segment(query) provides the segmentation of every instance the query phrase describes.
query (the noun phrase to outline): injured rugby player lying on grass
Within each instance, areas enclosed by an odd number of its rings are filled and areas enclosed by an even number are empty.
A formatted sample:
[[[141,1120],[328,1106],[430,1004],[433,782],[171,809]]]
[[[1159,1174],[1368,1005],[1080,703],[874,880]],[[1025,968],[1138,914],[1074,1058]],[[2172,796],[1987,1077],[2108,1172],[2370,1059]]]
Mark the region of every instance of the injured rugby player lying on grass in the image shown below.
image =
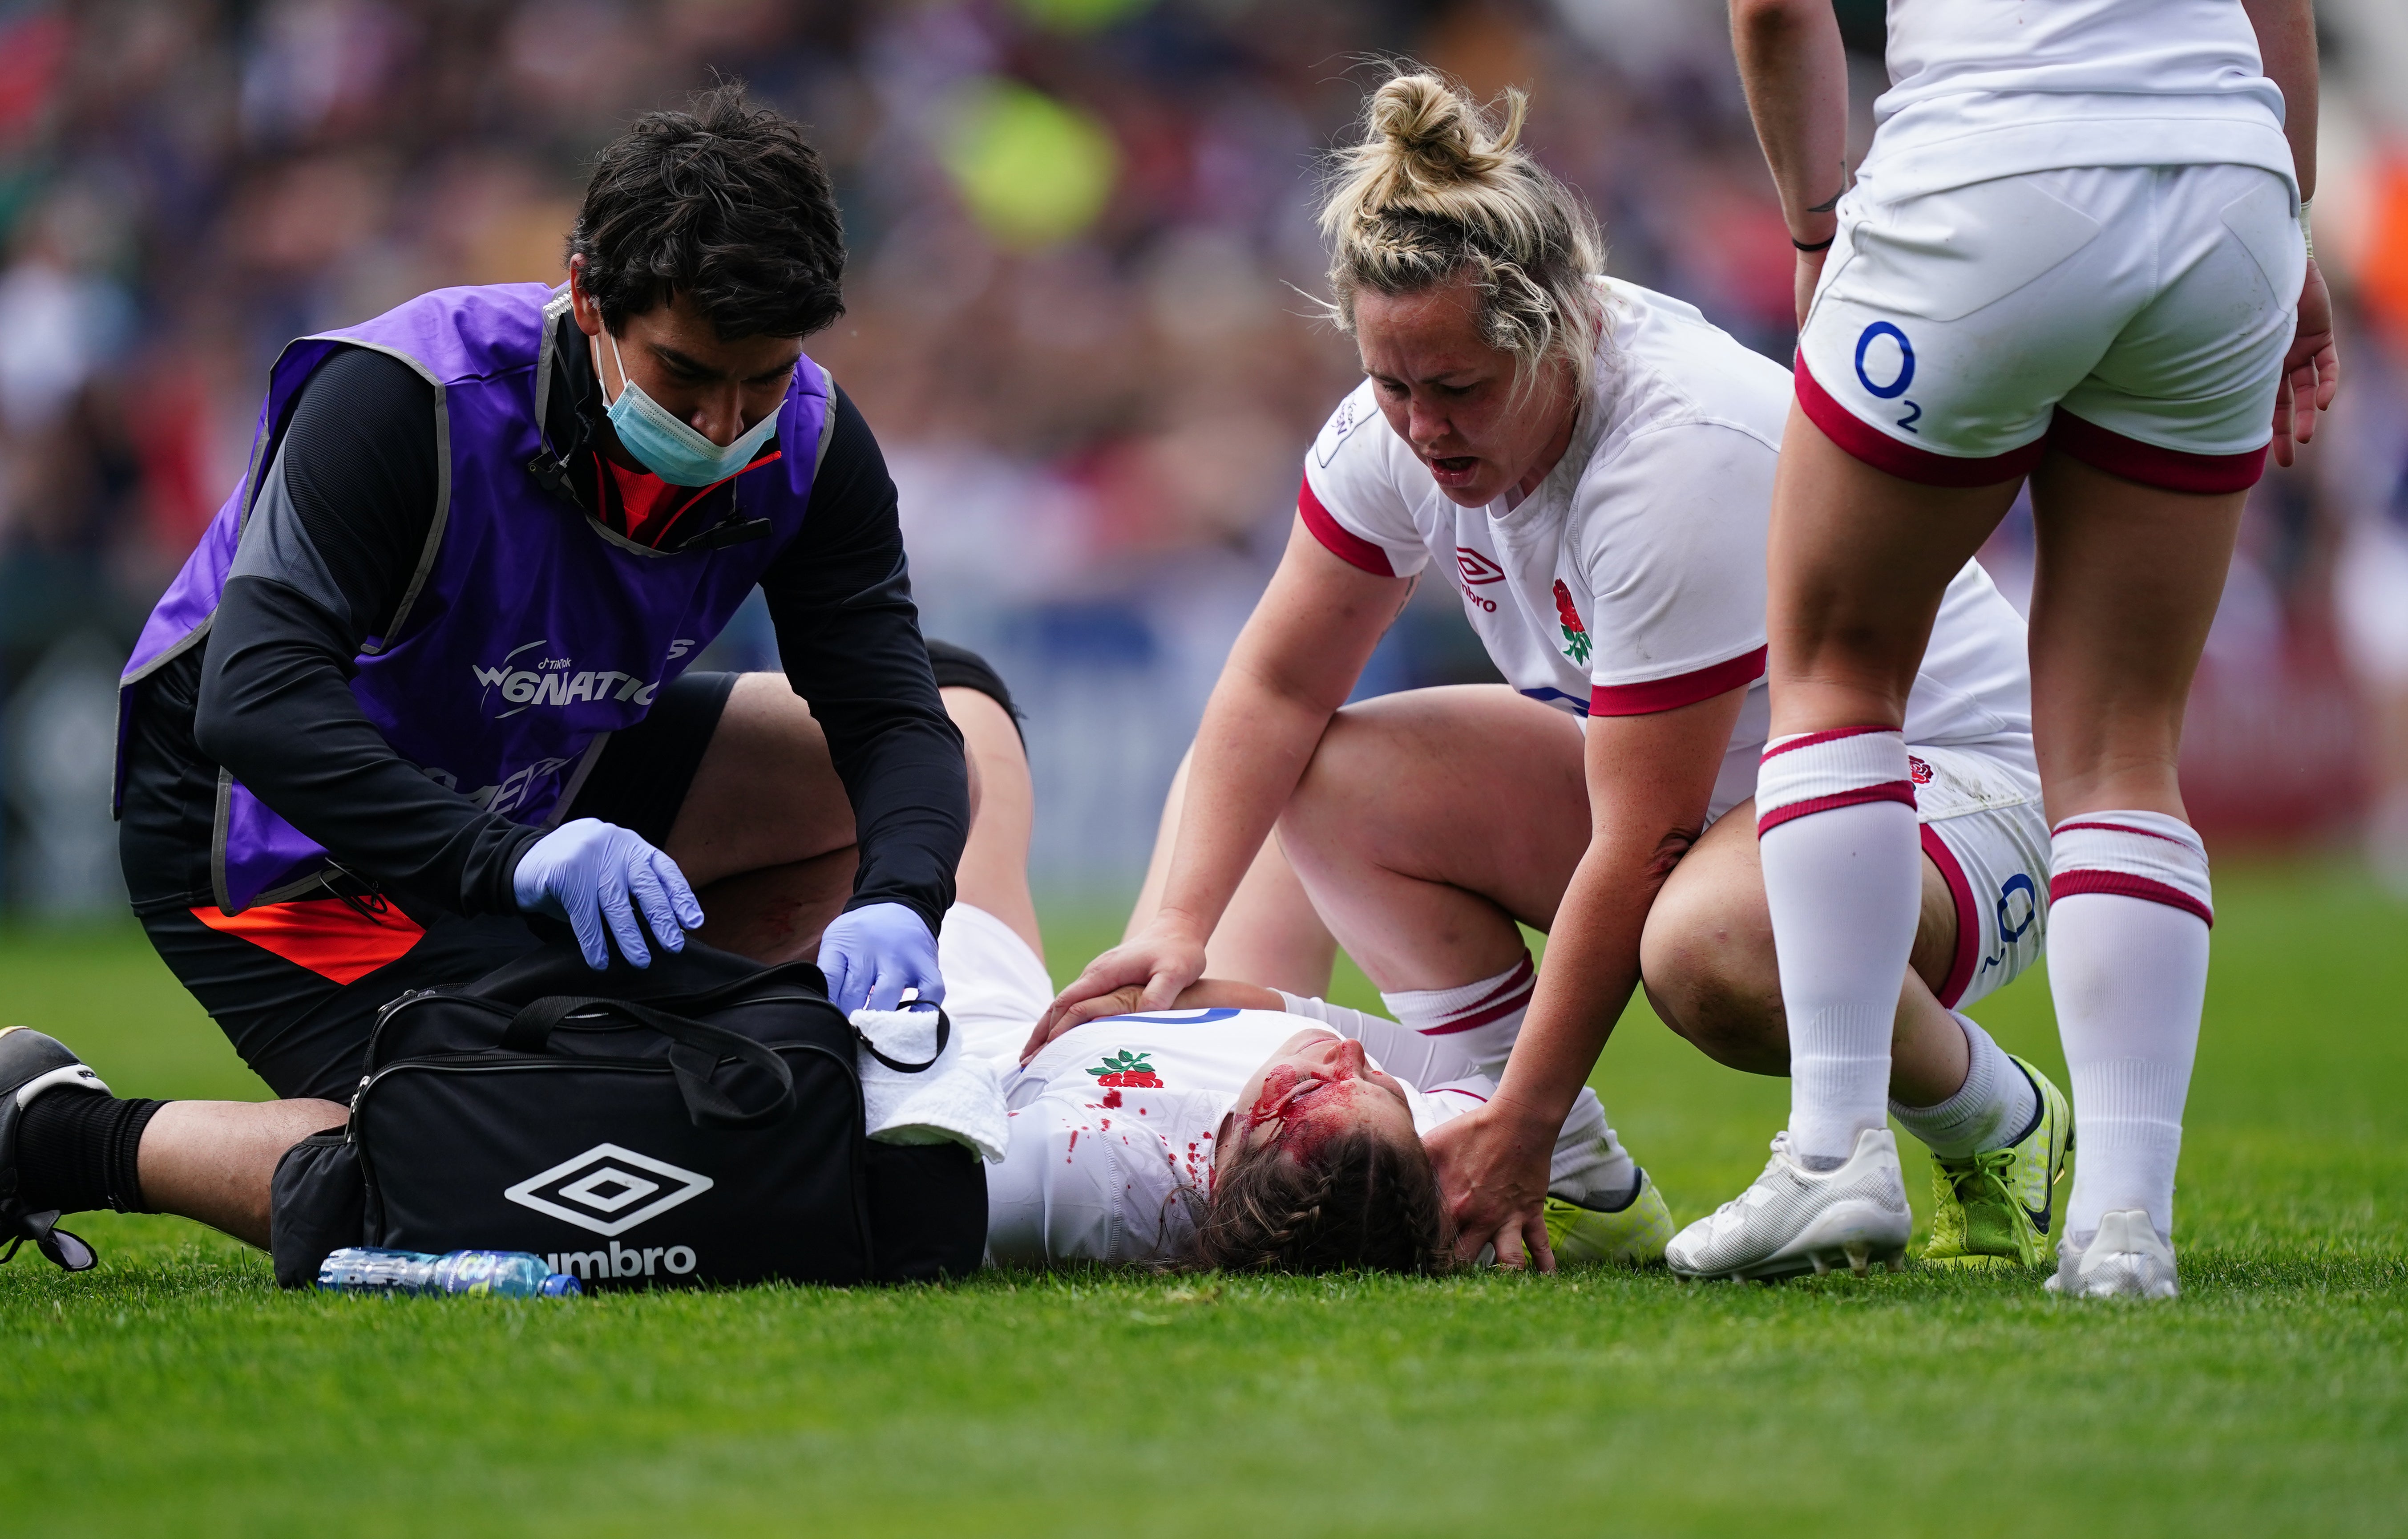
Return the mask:
[[[945,688],[945,702],[965,737],[973,787],[973,822],[939,947],[946,1006],[965,1051],[997,1066],[1010,1114],[1007,1158],[989,1168],[989,1259],[999,1265],[1039,1266],[1065,1262],[1318,1271],[1355,1268],[1420,1273],[1442,1268],[1452,1245],[1422,1135],[1485,1101],[1511,1044],[1487,1033],[1425,1035],[1382,1017],[1243,983],[1199,980],[1168,1011],[1135,1014],[1136,988],[1083,1004],[1082,1023],[1059,1030],[1019,1064],[1024,1043],[1054,998],[1025,873],[1034,805],[1025,756],[1005,703],[965,688]],[[1594,1092],[1583,1090],[1556,1142],[1547,1230],[1557,1260],[1658,1264],[1672,1230],[1661,1195],[1621,1147]]]
[[[1378,1049],[1391,1044],[1427,1063],[1421,1040],[1395,1022],[1248,985],[1204,980],[1187,990],[1176,1011],[1109,1015],[1066,1030],[1004,1078],[1011,1129],[1006,1159],[989,1169],[989,1259],[1000,1265],[1039,1266],[1068,1261],[1247,1270],[1434,1272],[1446,1268],[1452,1242],[1422,1135],[1486,1101],[1497,1082],[1466,1058],[1420,1086],[1384,1071]],[[1584,1091],[1555,1146],[1546,1225],[1557,1261],[1659,1263],[1671,1226],[1660,1194],[1620,1145],[1593,1091]],[[957,969],[964,929],[987,916],[956,908],[943,933],[948,1004],[972,1052],[1019,1044],[1010,1021],[987,1011],[996,946],[980,946],[978,962]]]

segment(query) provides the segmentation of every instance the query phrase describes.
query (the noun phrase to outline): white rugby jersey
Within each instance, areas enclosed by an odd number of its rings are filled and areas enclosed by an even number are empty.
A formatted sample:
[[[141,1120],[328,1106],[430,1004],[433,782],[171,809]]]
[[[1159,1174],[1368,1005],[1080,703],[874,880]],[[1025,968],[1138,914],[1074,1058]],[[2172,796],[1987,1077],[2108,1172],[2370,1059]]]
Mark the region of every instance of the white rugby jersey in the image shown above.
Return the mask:
[[[1897,199],[2007,176],[2061,167],[2228,163],[2257,165],[2292,180],[2293,160],[2281,130],[2286,107],[2278,88],[2264,76],[2254,29],[2237,0],[1888,0],[1886,62],[1892,87],[1875,102],[1876,134],[1858,177],[1868,197]]]
[[[1764,684],[1767,529],[1775,463],[1793,388],[1788,371],[1742,345],[1686,304],[1617,280],[1598,279],[1609,293],[1609,345],[1601,349],[1594,390],[1564,458],[1530,496],[1469,510],[1449,499],[1382,414],[1369,379],[1343,401],[1308,453],[1298,513],[1326,547],[1356,567],[1381,575],[1413,576],[1434,560],[1457,590],[1467,617],[1505,680],[1522,694],[1581,717],[1660,712],[1751,684],[1713,795],[1712,817],[1752,795],[1770,715]],[[2028,758],[2029,693],[2023,621],[1971,562],[1949,585],[1906,713],[1906,741],[1939,744],[2009,741],[2007,751]]]
[[[1214,1139],[1240,1089],[1265,1059],[1300,1031],[1339,1032],[1309,1018],[1280,1012],[1214,1008],[1109,1017],[1066,1031],[1006,1081],[1012,1132],[1006,1159],[988,1170],[989,1256],[998,1264],[1037,1266],[1073,1259],[1128,1264],[1173,1257],[1192,1239],[1196,1215],[1211,1189]],[[1417,1129],[1424,1132],[1481,1103],[1487,1082],[1467,1081],[1426,1094],[1409,1087]]]

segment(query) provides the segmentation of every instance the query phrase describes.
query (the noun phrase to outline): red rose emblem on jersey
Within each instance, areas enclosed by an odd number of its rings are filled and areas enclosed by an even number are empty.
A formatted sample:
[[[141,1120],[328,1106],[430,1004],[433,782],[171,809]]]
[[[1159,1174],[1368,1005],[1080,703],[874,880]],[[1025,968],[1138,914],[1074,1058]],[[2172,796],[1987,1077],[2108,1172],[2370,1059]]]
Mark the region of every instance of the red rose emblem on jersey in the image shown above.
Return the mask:
[[[1097,1077],[1099,1087],[1163,1088],[1163,1082],[1150,1066],[1150,1054],[1134,1053],[1125,1049],[1102,1060],[1099,1066],[1089,1068],[1086,1072]]]
[[[1552,586],[1560,626],[1565,638],[1565,653],[1575,665],[1586,666],[1591,654],[1592,642],[1566,584],[1561,579],[1556,579]]]
[[[1932,778],[1932,770],[1927,762],[1910,754],[1909,758],[1911,781],[1917,784],[1928,784]]]

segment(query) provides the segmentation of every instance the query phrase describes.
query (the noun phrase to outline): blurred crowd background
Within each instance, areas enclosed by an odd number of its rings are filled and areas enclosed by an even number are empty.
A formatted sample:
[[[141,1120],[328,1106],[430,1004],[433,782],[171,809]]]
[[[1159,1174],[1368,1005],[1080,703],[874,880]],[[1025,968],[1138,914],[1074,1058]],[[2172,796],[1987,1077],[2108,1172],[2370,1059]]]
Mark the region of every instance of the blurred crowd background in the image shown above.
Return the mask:
[[[891,459],[930,633],[989,650],[1023,697],[1039,786],[1039,882],[1056,893],[1133,890],[1166,785],[1213,676],[1285,538],[1303,447],[1357,375],[1350,348],[1312,316],[1324,263],[1311,216],[1318,157],[1346,130],[1379,57],[1412,54],[1488,93],[1516,84],[1533,93],[1529,141],[1601,214],[1616,275],[1676,295],[1772,357],[1790,352],[1789,250],[1737,87],[1718,0],[0,0],[0,901],[23,913],[105,912],[122,899],[107,808],[115,676],[139,621],[240,473],[267,365],[291,338],[367,317],[432,286],[561,277],[561,248],[592,153],[636,114],[729,75],[810,123],[839,185],[851,250],[847,318],[809,346],[857,398]],[[2258,492],[2196,698],[2187,778],[2198,815],[2220,847],[2272,842],[2359,848],[2408,893],[2408,8],[2395,0],[2328,0],[2318,246],[2346,314],[2344,401],[2297,470],[2270,474]],[[1431,584],[1377,656],[1362,692],[1491,676],[1444,584]],[[1881,81],[1879,0],[1843,0],[1862,146]],[[1984,554],[2011,594],[2028,591],[2028,523],[2012,522]],[[722,664],[767,666],[775,645],[751,613],[715,649]]]

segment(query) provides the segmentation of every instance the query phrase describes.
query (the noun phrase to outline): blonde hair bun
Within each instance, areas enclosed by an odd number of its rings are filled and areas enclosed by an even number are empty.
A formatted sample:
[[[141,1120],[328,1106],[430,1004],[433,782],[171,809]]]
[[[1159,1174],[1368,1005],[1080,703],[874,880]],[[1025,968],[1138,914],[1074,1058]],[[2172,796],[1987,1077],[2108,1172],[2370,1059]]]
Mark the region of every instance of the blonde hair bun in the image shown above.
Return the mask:
[[[1372,93],[1364,114],[1370,139],[1362,149],[1362,161],[1385,172],[1391,182],[1374,201],[1392,207],[1404,200],[1437,196],[1460,184],[1476,183],[1508,167],[1521,130],[1527,99],[1518,91],[1506,91],[1507,117],[1501,131],[1492,133],[1480,109],[1437,77],[1425,72],[1395,76]]]
[[[1467,275],[1483,295],[1482,331],[1489,344],[1514,353],[1526,377],[1552,357],[1562,357],[1584,378],[1593,365],[1604,304],[1591,277],[1602,269],[1602,238],[1586,203],[1550,175],[1519,145],[1527,102],[1521,91],[1506,91],[1500,122],[1455,85],[1426,68],[1401,67],[1367,96],[1361,118],[1361,138],[1335,154],[1318,222],[1332,249],[1330,313],[1342,331],[1353,335],[1354,298],[1364,288],[1389,295],[1416,293]]]

